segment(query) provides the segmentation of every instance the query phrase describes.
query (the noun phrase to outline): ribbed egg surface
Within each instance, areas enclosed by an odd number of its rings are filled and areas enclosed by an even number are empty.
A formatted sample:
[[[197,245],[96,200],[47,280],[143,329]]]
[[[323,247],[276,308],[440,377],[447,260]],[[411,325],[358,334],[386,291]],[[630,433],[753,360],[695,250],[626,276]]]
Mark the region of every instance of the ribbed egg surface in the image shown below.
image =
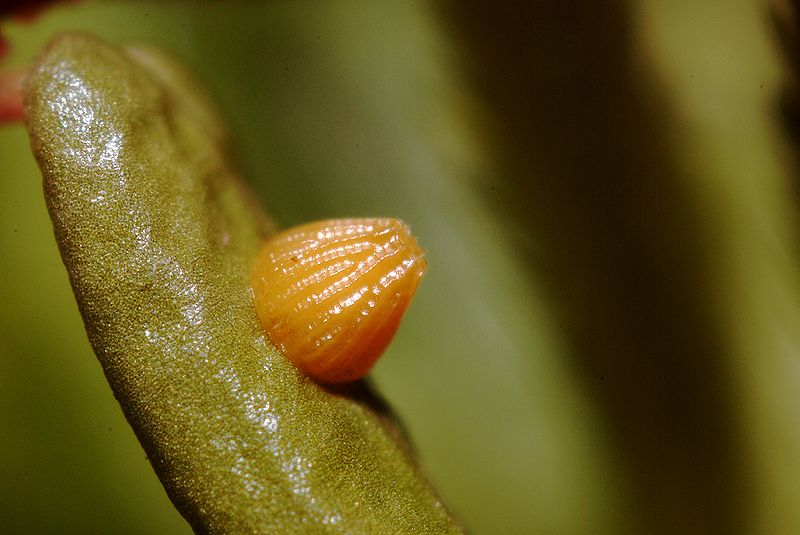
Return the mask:
[[[272,342],[303,371],[319,381],[332,383],[350,381],[366,375],[392,338],[426,268],[424,254],[406,224],[395,218],[329,220],[306,224],[275,235],[262,248],[254,264],[253,283],[256,310],[262,325]]]

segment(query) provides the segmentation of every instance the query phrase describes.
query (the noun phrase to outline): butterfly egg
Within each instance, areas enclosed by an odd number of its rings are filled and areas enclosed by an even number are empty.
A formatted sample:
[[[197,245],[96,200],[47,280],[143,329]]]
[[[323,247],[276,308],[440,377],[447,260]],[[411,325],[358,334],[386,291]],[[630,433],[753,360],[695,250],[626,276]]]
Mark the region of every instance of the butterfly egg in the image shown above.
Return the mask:
[[[257,315],[270,340],[299,368],[318,381],[332,383],[351,381],[365,376],[391,340],[427,266],[424,253],[403,221],[387,218],[329,220],[305,224],[280,233],[268,240],[256,258],[252,279]]]

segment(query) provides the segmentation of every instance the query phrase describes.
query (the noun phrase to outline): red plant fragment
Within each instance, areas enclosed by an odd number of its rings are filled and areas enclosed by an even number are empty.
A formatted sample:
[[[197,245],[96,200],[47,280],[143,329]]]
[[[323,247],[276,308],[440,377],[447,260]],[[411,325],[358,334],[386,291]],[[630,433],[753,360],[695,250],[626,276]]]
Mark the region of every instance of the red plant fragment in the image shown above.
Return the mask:
[[[0,18],[14,17],[19,20],[28,21],[36,16],[45,8],[55,0],[7,0],[0,4]]]
[[[23,86],[27,71],[23,70],[0,72],[0,124],[23,121],[25,116],[23,102]]]
[[[21,22],[30,22],[40,15],[50,4],[57,3],[57,0],[0,0],[0,22],[7,19],[12,19]],[[9,41],[0,33],[0,60],[9,53],[10,48]],[[65,2],[70,0],[63,0]]]
[[[0,72],[0,125],[12,122],[19,122],[24,120],[23,94],[23,83],[28,71],[19,70],[15,71]],[[0,0],[0,23],[7,19],[12,19],[22,22],[30,22],[40,15],[40,13],[52,4],[57,3],[57,0]],[[0,62],[10,52],[9,40],[0,32]]]

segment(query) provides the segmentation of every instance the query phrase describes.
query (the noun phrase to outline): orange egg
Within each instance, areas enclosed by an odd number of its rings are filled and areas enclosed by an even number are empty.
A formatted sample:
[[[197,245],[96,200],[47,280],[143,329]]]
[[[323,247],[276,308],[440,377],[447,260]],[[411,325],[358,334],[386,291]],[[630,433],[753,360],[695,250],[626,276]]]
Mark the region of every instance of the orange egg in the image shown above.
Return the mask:
[[[403,221],[386,218],[328,220],[306,224],[280,233],[268,240],[256,258],[252,279],[257,315],[270,340],[299,368],[318,381],[332,383],[351,381],[366,375],[392,338],[427,266],[424,253]]]

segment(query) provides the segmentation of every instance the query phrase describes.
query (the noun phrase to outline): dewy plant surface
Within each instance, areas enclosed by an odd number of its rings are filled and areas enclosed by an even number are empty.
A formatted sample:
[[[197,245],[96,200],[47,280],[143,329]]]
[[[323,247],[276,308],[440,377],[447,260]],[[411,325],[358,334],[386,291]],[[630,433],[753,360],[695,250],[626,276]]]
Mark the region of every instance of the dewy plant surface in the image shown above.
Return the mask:
[[[43,173],[46,197],[56,236],[91,342],[115,394],[172,501],[198,532],[336,533],[457,533],[461,530],[415,466],[400,429],[360,382],[338,393],[327,390],[306,378],[269,343],[257,321],[248,284],[248,267],[271,225],[227,161],[225,128],[205,95],[176,63],[150,50],[116,48],[86,34],[68,34],[55,39],[35,64],[26,87],[26,113],[33,147]]]

